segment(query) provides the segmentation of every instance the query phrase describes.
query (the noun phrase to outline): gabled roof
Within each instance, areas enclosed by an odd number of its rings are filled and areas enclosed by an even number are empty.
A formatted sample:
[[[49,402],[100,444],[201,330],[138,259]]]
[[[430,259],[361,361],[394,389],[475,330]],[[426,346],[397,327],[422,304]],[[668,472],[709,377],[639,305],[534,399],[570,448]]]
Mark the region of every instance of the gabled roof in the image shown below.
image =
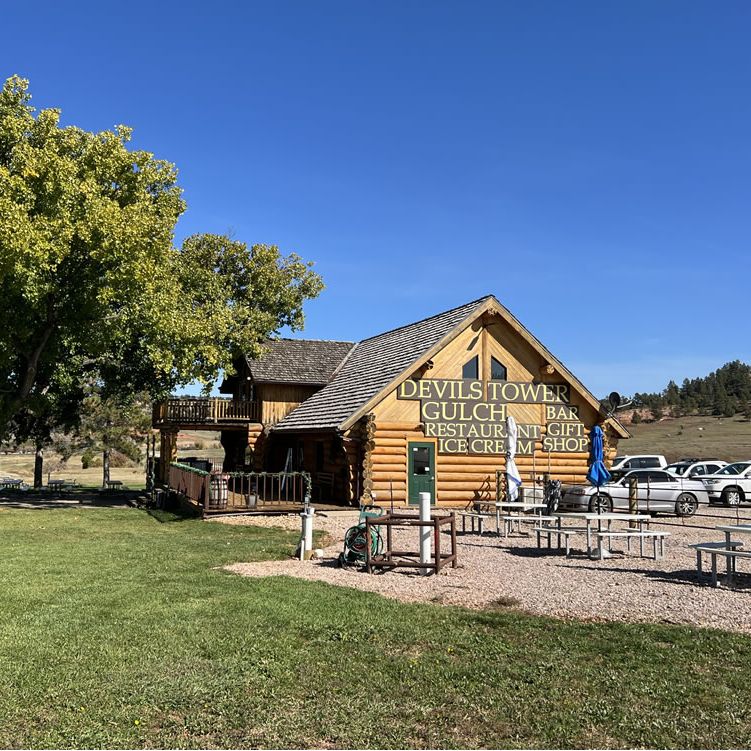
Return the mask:
[[[453,309],[365,340],[356,345],[328,385],[310,397],[274,427],[274,431],[346,430],[371,409],[385,394],[411,375],[482,314],[488,312],[498,314],[547,362],[588,401],[593,408],[605,417],[598,399],[556,358],[491,294]],[[606,420],[620,436],[626,438],[630,435],[616,419]]]
[[[355,345],[351,342],[328,341],[324,340],[278,339],[264,342],[264,354],[257,359],[246,359],[253,380],[258,383],[279,383],[309,385],[326,385]]]
[[[341,429],[363,406],[368,404],[402,374],[412,372],[414,363],[445,340],[461,324],[474,316],[490,298],[484,297],[456,308],[408,325],[384,333],[358,343],[331,382],[304,402],[274,427],[274,431],[297,430],[320,430]]]

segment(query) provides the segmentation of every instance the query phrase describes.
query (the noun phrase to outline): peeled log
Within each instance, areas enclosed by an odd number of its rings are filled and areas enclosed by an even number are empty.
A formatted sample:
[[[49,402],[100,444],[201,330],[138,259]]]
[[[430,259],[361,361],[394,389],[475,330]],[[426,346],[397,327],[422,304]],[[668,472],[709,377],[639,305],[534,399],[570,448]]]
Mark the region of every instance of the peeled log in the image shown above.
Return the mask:
[[[377,476],[383,473],[387,473],[391,474],[398,473],[401,478],[405,478],[407,470],[406,465],[392,464],[374,464],[373,469],[373,474]]]
[[[398,448],[394,447],[387,446],[383,447],[376,445],[371,451],[372,454],[377,455],[388,455],[399,456],[403,457],[405,452],[403,450],[399,452]]]
[[[420,441],[425,439],[424,434],[415,432],[406,431],[376,430],[376,440],[383,438],[399,438],[405,440]]]
[[[395,447],[399,448],[404,449],[406,444],[405,440],[398,438],[383,438],[379,436],[376,436],[375,441],[375,446],[391,447]]]
[[[495,474],[462,472],[448,472],[439,470],[437,474],[437,479],[439,483],[447,481],[487,481],[495,484]]]

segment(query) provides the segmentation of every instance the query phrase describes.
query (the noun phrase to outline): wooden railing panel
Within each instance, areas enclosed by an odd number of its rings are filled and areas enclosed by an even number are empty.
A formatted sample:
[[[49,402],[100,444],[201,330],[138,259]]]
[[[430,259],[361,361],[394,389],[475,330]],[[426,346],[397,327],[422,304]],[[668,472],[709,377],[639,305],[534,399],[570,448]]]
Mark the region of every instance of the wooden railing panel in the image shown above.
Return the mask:
[[[171,491],[202,507],[205,513],[220,513],[246,511],[302,510],[310,499],[311,487],[311,478],[308,472],[285,472],[273,473],[261,472],[239,473],[206,472],[180,463],[172,463],[169,469],[169,487]]]

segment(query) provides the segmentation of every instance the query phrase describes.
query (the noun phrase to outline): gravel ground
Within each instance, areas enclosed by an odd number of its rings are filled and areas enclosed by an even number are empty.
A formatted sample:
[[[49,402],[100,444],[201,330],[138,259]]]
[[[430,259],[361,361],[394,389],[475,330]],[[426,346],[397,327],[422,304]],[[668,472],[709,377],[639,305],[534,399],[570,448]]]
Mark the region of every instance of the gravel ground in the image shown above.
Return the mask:
[[[327,531],[330,544],[325,548],[323,560],[303,562],[295,560],[254,563],[236,563],[226,568],[238,574],[255,577],[284,575],[366,590],[408,602],[423,601],[474,608],[513,607],[531,613],[579,620],[678,623],[751,633],[751,576],[738,576],[733,590],[697,582],[694,550],[686,546],[696,542],[723,539],[723,534],[713,529],[698,529],[696,525],[736,524],[736,510],[702,507],[699,512],[720,515],[725,518],[691,518],[681,527],[661,526],[660,521],[681,523],[674,517],[657,517],[651,527],[671,532],[662,562],[625,552],[625,540],[613,541],[614,556],[601,562],[585,557],[585,535],[572,537],[572,547],[578,551],[568,560],[562,552],[537,549],[534,537],[515,536],[505,539],[492,535],[458,534],[458,568],[445,568],[439,576],[422,576],[403,570],[370,575],[358,570],[337,568],[336,562],[346,529],[358,520],[356,511],[329,512],[315,517],[315,529]],[[230,517],[217,521],[223,523],[281,527],[296,530],[300,528],[299,516],[281,517]],[[417,530],[413,528],[395,533],[395,542],[400,541],[409,549],[417,550]],[[751,509],[745,508],[738,513],[740,523],[751,523]],[[739,572],[751,571],[749,561],[739,560]],[[740,536],[746,547],[751,548],[751,536]],[[632,543],[632,549],[638,552],[638,543]]]

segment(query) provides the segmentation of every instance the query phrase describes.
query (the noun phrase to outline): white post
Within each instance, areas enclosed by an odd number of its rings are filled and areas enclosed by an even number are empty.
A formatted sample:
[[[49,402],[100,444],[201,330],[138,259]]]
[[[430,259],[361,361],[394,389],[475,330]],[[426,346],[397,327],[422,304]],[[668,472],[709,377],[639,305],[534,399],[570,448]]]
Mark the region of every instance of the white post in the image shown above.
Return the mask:
[[[301,561],[311,557],[313,542],[313,518],[315,512],[313,506],[308,506],[306,510],[301,513],[302,526],[299,550],[299,557]]]
[[[429,564],[431,560],[431,528],[428,526],[420,526],[420,563],[425,564]],[[430,521],[430,516],[431,494],[427,492],[419,492],[419,499],[420,521]],[[426,568],[421,570],[422,575],[427,575],[431,572]]]

